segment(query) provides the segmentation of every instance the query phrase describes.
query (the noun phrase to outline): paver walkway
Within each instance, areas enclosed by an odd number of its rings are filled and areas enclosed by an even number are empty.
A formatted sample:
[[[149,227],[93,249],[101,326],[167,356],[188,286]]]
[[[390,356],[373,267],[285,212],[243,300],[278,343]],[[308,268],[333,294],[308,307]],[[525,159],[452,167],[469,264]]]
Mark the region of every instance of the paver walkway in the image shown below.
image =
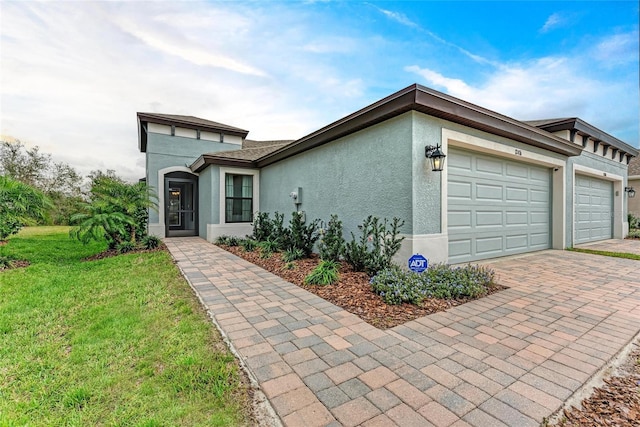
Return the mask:
[[[548,251],[490,263],[507,290],[382,332],[346,311],[199,238],[174,238],[165,240],[176,261],[258,381],[285,426],[355,425],[372,426],[538,426],[640,331],[640,262],[565,251]]]

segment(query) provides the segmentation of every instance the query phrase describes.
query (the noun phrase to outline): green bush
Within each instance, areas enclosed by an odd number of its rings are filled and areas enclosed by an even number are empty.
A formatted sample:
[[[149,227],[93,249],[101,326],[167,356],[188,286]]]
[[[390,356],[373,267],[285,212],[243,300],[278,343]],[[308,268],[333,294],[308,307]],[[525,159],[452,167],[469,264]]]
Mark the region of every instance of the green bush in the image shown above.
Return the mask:
[[[258,242],[254,241],[256,240],[251,239],[247,238],[249,239],[243,239],[239,241],[239,245],[242,247],[245,252],[251,252],[255,250],[257,246]]]
[[[361,233],[361,237],[357,240],[352,231],[352,240],[346,244],[344,256],[346,262],[350,264],[355,271],[363,271],[372,276],[384,269],[389,268],[393,265],[392,258],[399,250],[404,237],[398,237],[400,228],[404,225],[404,221],[394,217],[390,223],[386,218],[381,221],[377,217],[369,216],[364,220],[363,224],[358,226]]]
[[[241,239],[235,236],[231,236],[221,235],[223,236],[219,236],[216,240],[215,243],[219,245],[232,246],[239,246]]]
[[[147,235],[142,238],[141,243],[144,248],[149,250],[154,249],[159,247],[161,243],[161,239],[159,237],[151,235]]]
[[[44,220],[46,211],[51,207],[51,202],[42,192],[31,186],[5,176],[0,176],[0,241],[6,240],[10,236],[17,233],[26,225],[35,225],[38,220]]]
[[[404,302],[415,304],[419,304],[426,298],[456,299],[467,298],[476,298],[487,294],[489,288],[493,285],[494,273],[491,269],[485,267],[470,265],[455,268],[445,264],[437,264],[430,267],[423,273],[417,273],[401,270],[397,267],[388,268],[381,271],[370,280],[374,292],[382,297],[387,304],[400,304]]]
[[[640,229],[640,217],[637,217],[633,214],[629,213],[628,216],[628,221],[630,230]]]
[[[257,241],[265,241],[271,238],[273,234],[274,229],[274,225],[273,221],[269,217],[269,213],[265,212],[257,212],[254,214],[253,227],[253,233],[251,238]]]
[[[136,245],[134,242],[130,241],[124,241],[117,244],[116,244],[115,248],[118,252],[118,253],[122,254],[134,251],[136,249]]]
[[[308,285],[322,285],[322,286],[334,284],[338,281],[339,274],[338,273],[339,263],[335,261],[328,260],[324,260],[304,279],[304,283]]]
[[[318,247],[320,256],[320,258],[324,260],[339,261],[343,255],[345,250],[345,241],[343,237],[343,231],[342,222],[338,219],[337,215],[331,215],[326,232],[321,236]]]
[[[290,249],[285,251],[282,255],[282,257],[283,261],[289,263],[304,258],[304,253],[302,250],[298,249]]]
[[[303,218],[303,214],[298,212],[293,212],[290,222],[288,241],[285,248],[288,249],[298,249],[304,252],[305,257],[309,257],[313,250],[314,245],[319,238],[318,227],[319,220],[313,220],[305,225],[302,220]]]
[[[631,230],[628,234],[628,237],[631,238],[636,239],[640,239],[640,229],[633,229],[635,230]]]

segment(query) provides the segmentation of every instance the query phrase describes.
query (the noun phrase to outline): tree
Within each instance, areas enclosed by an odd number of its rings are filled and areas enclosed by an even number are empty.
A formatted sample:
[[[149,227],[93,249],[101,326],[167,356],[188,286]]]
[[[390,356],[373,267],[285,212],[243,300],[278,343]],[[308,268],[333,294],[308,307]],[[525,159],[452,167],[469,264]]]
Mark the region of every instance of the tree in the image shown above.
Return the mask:
[[[79,224],[70,231],[70,236],[85,243],[91,240],[107,239],[110,248],[115,248],[119,245],[127,242],[132,244],[139,243],[146,234],[147,208],[156,208],[155,197],[145,183],[141,182],[133,184],[126,183],[111,171],[104,173],[99,171],[91,173],[92,184],[90,192],[90,201],[82,204],[82,210],[71,217],[73,223]]]
[[[6,176],[0,176],[0,240],[6,240],[9,236],[19,232],[22,227],[33,224],[37,221],[43,219],[46,211],[51,207],[51,203],[47,197],[40,191],[26,184]]]
[[[4,141],[0,142],[0,175],[8,176],[14,179],[37,189],[47,195],[52,202],[45,216],[40,221],[56,224],[68,225],[72,212],[77,211],[77,204],[82,201],[82,193],[83,179],[77,171],[66,163],[53,161],[50,154],[41,153],[38,146],[28,149],[19,140],[14,143]]]

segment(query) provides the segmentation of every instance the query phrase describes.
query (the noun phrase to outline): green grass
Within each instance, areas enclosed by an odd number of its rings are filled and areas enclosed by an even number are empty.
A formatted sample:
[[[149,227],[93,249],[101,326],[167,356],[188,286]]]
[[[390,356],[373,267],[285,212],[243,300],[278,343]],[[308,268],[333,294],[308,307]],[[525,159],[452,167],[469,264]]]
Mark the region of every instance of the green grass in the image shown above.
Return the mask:
[[[607,256],[612,257],[622,258],[636,260],[640,260],[640,255],[631,253],[613,252],[608,251],[596,250],[581,248],[568,248],[567,250],[571,251],[591,254]]]
[[[68,227],[37,227],[25,229],[0,248],[0,255],[12,255],[31,262],[30,267],[0,272],[0,426],[78,426],[97,425],[120,426],[215,426],[248,424],[249,397],[236,361],[227,350],[188,286],[165,252],[131,254],[83,263],[82,258],[98,253],[107,247],[104,243],[81,244],[68,238]]]

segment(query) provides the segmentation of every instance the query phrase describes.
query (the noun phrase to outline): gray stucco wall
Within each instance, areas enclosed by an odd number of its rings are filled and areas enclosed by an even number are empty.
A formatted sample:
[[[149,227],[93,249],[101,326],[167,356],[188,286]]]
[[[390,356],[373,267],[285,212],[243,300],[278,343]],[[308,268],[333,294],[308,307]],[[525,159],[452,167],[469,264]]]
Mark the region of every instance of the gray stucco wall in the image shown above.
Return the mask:
[[[148,133],[146,159],[147,175],[147,184],[157,192],[158,186],[158,170],[174,166],[189,167],[199,156],[205,153],[234,150],[241,149],[239,145],[216,142],[154,133]],[[158,223],[159,219],[159,213],[154,210],[150,210],[149,215],[149,223]],[[201,189],[199,192],[201,196],[204,194]],[[200,218],[200,228],[202,225],[202,218]],[[200,197],[200,204],[204,200]]]
[[[206,238],[207,234],[207,224],[219,224],[219,207],[220,175],[218,166],[209,166],[200,173],[198,181],[199,183],[199,236]]]
[[[369,215],[390,218],[396,216],[404,220],[403,233],[412,233],[412,189],[411,185],[412,127],[412,116],[410,112],[397,117],[269,166],[262,168],[260,176],[260,211],[272,213],[276,211],[286,214],[285,221],[289,220],[295,207],[289,195],[295,188],[302,187],[302,202],[299,209],[306,212],[307,220],[318,219],[328,221],[331,214],[337,214],[345,229],[345,238],[351,230],[357,235],[357,226]]]
[[[623,176],[626,183],[627,171],[627,165],[610,159],[606,159],[601,156],[584,150],[581,155],[569,158],[568,165],[566,172],[567,194],[567,201],[566,234],[565,239],[567,247],[573,246],[573,231],[574,219],[573,215],[574,197],[574,186],[573,165],[581,165],[607,173]],[[618,197],[623,197],[624,217],[626,222],[627,202],[625,194],[614,195],[614,199]]]

